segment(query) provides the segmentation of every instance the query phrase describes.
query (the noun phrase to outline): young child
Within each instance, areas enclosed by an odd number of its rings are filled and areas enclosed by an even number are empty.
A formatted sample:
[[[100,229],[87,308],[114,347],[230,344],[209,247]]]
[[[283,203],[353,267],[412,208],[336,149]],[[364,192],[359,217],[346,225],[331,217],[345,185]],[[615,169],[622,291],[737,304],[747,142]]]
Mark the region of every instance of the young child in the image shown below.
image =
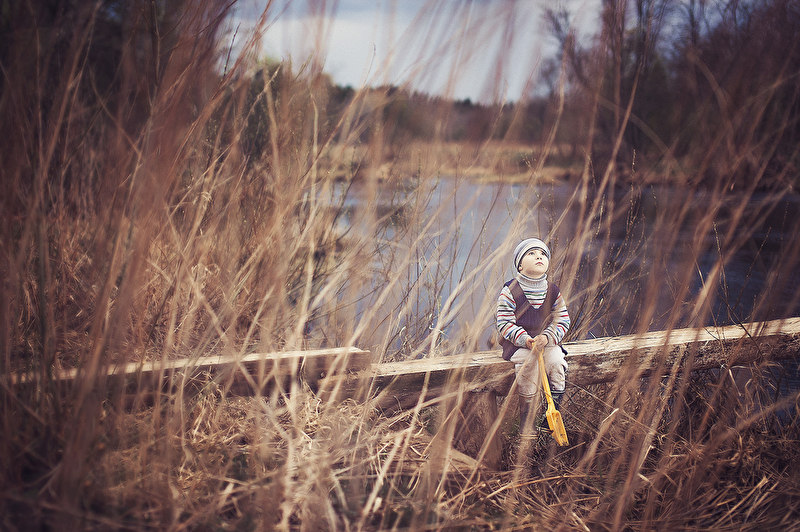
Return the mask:
[[[554,401],[558,405],[565,390],[567,365],[564,351],[560,344],[570,325],[570,318],[559,288],[546,280],[550,262],[550,250],[544,242],[537,238],[528,238],[519,243],[514,251],[513,262],[516,277],[503,286],[498,299],[496,322],[504,359],[514,362],[520,402],[520,433],[528,435],[533,431],[533,418],[540,403],[541,382],[538,364],[538,350],[542,347],[545,367]]]

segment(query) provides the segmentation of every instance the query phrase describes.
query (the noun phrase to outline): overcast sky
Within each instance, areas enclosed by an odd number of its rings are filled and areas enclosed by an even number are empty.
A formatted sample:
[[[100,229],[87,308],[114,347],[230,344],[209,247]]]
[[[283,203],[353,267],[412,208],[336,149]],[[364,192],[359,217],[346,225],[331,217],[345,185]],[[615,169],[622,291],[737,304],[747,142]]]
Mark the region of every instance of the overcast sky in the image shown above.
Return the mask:
[[[460,0],[345,0],[326,2],[322,0],[274,0],[266,13],[266,31],[262,41],[263,53],[274,59],[290,59],[295,69],[308,62],[330,74],[335,83],[356,88],[385,84],[406,85],[414,89],[451,98],[486,102],[518,99],[530,91],[531,84],[537,84],[542,60],[552,55],[556,44],[541,21],[545,6],[565,5],[573,15],[575,24],[583,35],[590,35],[596,26],[598,0],[565,0],[560,3],[550,0]],[[241,0],[234,21],[244,35],[264,11],[268,0]]]

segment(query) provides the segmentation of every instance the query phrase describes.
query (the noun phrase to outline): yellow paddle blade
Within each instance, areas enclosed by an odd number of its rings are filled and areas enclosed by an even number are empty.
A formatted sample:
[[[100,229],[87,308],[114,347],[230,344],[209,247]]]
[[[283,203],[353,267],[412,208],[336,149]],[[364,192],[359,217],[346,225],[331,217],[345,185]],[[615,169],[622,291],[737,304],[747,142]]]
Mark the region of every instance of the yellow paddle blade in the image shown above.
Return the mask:
[[[569,443],[566,431],[561,414],[561,413],[554,408],[548,407],[546,414],[548,425],[557,444],[561,446],[568,446]]]

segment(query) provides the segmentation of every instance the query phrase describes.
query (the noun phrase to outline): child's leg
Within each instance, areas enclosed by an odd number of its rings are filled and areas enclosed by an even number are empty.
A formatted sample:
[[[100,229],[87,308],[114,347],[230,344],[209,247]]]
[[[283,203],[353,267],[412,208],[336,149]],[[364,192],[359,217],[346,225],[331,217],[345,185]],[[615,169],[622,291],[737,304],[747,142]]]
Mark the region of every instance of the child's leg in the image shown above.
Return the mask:
[[[545,348],[543,355],[545,363],[545,368],[547,372],[552,395],[556,409],[558,409],[565,389],[566,381],[566,373],[568,365],[561,347],[557,346],[549,346]]]
[[[560,346],[546,346],[543,355],[546,371],[548,376],[550,387],[553,392],[564,392],[566,383],[566,373],[568,365],[563,352]]]
[[[533,356],[529,349],[523,348],[516,351],[510,359],[515,365],[515,371],[519,403],[520,433],[524,435],[532,434],[534,425],[533,421],[536,417],[539,406],[538,394],[541,383],[538,366],[538,356]]]
[[[529,397],[535,395],[539,390],[541,380],[539,375],[538,360],[538,356],[532,355],[531,350],[524,348],[519,349],[511,356],[510,361],[514,363],[518,389],[518,393],[523,396]]]

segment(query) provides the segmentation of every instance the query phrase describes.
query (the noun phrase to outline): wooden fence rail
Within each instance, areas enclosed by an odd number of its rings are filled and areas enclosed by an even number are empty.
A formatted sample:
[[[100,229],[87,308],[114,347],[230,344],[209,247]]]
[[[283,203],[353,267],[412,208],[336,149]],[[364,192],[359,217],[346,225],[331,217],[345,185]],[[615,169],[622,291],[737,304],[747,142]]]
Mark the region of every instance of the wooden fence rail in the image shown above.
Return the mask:
[[[315,389],[329,375],[365,374],[372,370],[371,352],[355,348],[334,348],[328,349],[271,353],[252,353],[240,356],[232,355],[157,360],[113,365],[103,368],[93,376],[83,369],[56,370],[47,378],[40,372],[28,372],[12,375],[11,385],[23,389],[33,386],[41,386],[47,380],[55,381],[58,388],[65,390],[85,382],[93,383],[100,379],[104,380],[111,393],[120,392],[124,395],[146,395],[158,390],[165,392],[180,387],[190,390],[197,390],[212,382],[226,388],[229,393],[240,395],[268,395],[276,388],[287,391],[291,389],[292,382],[303,382]]]
[[[445,389],[457,385],[463,390],[488,390],[506,396],[513,382],[513,364],[501,359],[499,351],[488,351],[374,365],[370,351],[354,348],[334,348],[317,350],[160,360],[106,367],[102,371],[102,377],[118,382],[129,394],[196,382],[202,376],[230,386],[233,393],[248,395],[265,392],[275,382],[287,388],[289,379],[299,379],[327,394],[365,399],[365,388],[370,388],[379,406],[403,408],[416,403],[424,388],[427,397],[434,397]],[[754,361],[796,358],[800,350],[800,318],[789,319],[714,328],[684,329],[585,340],[567,343],[570,383],[582,385],[613,381],[624,369],[628,376],[646,376],[657,372],[668,373],[675,364],[688,365],[694,370],[747,364]],[[41,373],[12,374],[10,385],[24,387],[43,381]],[[64,383],[79,380],[83,374],[77,369],[54,373],[53,378]]]
[[[760,360],[777,360],[797,357],[800,352],[800,318],[714,328],[682,329],[616,337],[600,338],[567,343],[569,371],[568,378],[569,383],[583,386],[612,381],[624,370],[626,377],[647,376],[656,372],[669,373],[675,364],[688,365],[694,370],[707,369],[746,364]],[[476,353],[375,365],[372,370],[376,390],[383,390],[379,403],[386,407],[393,405],[403,408],[416,403],[423,387],[427,382],[427,397],[434,397],[457,382],[466,390],[487,389],[506,396],[513,382],[513,364],[502,359],[497,350]]]
[[[107,391],[135,399],[134,404],[158,391],[182,389],[191,395],[212,384],[222,386],[231,394],[268,396],[274,392],[289,393],[294,386],[305,383],[326,399],[339,400],[350,398],[370,402],[374,407],[390,412],[422,404],[440,404],[444,411],[458,413],[452,440],[470,457],[482,456],[481,466],[496,468],[503,450],[498,433],[491,429],[498,417],[497,396],[509,395],[514,381],[513,363],[502,360],[499,350],[429,358],[391,363],[373,364],[371,352],[355,348],[336,348],[319,350],[162,360],[106,367],[90,376],[84,369],[44,374],[40,372],[13,374],[9,380],[1,374],[3,388],[16,391],[43,386],[67,393],[83,384],[96,389],[99,380],[104,380]],[[800,318],[714,328],[684,329],[578,341],[565,344],[569,366],[568,384],[581,386],[612,381],[623,375],[626,379],[666,374],[677,369],[682,371],[736,366],[758,361],[796,358],[800,352]]]

